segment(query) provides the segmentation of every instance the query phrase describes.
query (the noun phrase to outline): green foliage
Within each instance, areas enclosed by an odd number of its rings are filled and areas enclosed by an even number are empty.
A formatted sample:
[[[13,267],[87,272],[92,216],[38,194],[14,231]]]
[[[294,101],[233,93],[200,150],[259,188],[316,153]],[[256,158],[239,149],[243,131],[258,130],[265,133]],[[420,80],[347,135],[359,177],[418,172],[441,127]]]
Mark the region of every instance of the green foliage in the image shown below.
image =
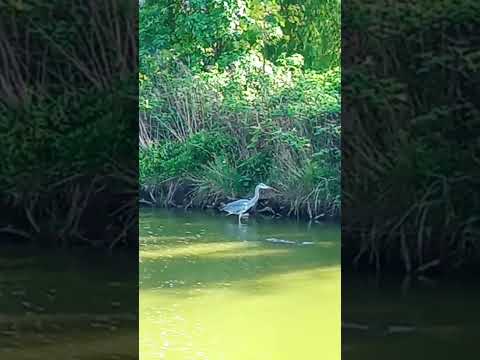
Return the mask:
[[[151,107],[145,113],[156,136],[151,145],[140,149],[140,181],[143,186],[167,184],[181,180],[193,186],[193,200],[196,205],[215,203],[222,199],[248,195],[253,187],[261,181],[267,182],[283,190],[276,200],[291,207],[296,215],[317,216],[322,213],[334,216],[340,213],[340,97],[338,93],[340,78],[339,70],[334,68],[324,73],[304,72],[297,68],[282,67],[269,64],[271,72],[263,73],[261,62],[256,65],[254,61],[240,61],[228,70],[216,70],[195,74],[183,71],[176,76],[160,72],[151,77],[150,81],[155,84],[169,84],[157,91]],[[186,114],[181,119],[177,119],[178,114]],[[178,133],[186,133],[185,137],[178,137]],[[198,94],[195,89],[203,89]],[[199,129],[194,124],[201,124]]]
[[[129,1],[106,0],[101,2],[90,0],[67,2],[55,0],[48,2],[24,1],[0,2],[0,46],[3,55],[0,64],[0,154],[2,161],[0,168],[0,187],[2,207],[6,216],[0,222],[0,228],[3,236],[67,246],[79,243],[110,248],[121,242],[134,245],[138,238],[133,232],[136,218],[136,174],[125,161],[132,158],[132,149],[137,148],[137,140],[131,135],[137,132],[137,123],[130,120],[137,114],[137,87],[136,40],[132,30],[136,23],[136,4]],[[85,224],[98,223],[98,228],[93,229]],[[91,213],[95,213],[95,221],[90,221]],[[117,200],[111,201],[113,193]]]
[[[480,205],[478,182],[472,181],[480,175],[478,169],[479,103],[476,89],[479,85],[478,69],[480,65],[478,49],[480,38],[474,30],[479,24],[478,12],[480,8],[479,2],[427,1],[414,3],[397,2],[388,6],[384,4],[365,6],[360,2],[349,2],[344,16],[345,38],[355,39],[351,50],[369,54],[363,62],[344,75],[346,85],[343,89],[349,115],[350,131],[357,136],[346,135],[343,146],[346,172],[343,181],[344,196],[350,227],[344,227],[344,234],[351,234],[346,243],[358,263],[364,261],[379,269],[392,263],[400,266],[407,272],[430,270],[437,266],[458,266],[478,257],[478,212]]]
[[[0,115],[4,120],[0,125],[4,130],[1,137],[3,145],[0,150],[0,155],[4,160],[2,166],[2,175],[10,183],[1,183],[6,188],[21,187],[23,181],[30,183],[31,179],[22,175],[32,173],[38,178],[31,188],[44,186],[54,179],[65,178],[74,174],[89,173],[97,171],[101,172],[103,167],[113,159],[129,155],[136,142],[129,134],[134,130],[134,125],[129,126],[127,121],[122,120],[125,114],[133,110],[135,105],[125,100],[132,90],[132,82],[118,82],[117,91],[113,93],[100,90],[86,90],[82,93],[77,91],[75,98],[69,94],[61,95],[56,97],[36,99],[29,104],[19,108],[0,104]],[[76,114],[74,118],[67,115],[71,113]],[[115,122],[116,131],[112,131],[112,127]]]
[[[140,150],[140,180],[141,184],[151,184],[160,183],[169,179],[184,177],[196,172],[206,164],[214,159],[216,154],[221,153],[228,147],[229,139],[220,137],[215,133],[209,133],[205,131],[201,131],[190,137],[185,143],[182,143],[166,140],[153,146]]]
[[[245,11],[245,4],[243,0],[230,0],[224,1],[214,0],[185,2],[173,0],[165,1],[150,1],[142,9],[140,13],[140,40],[143,50],[140,54],[151,53],[161,50],[169,50],[172,54],[191,66],[201,68],[218,62],[221,63],[233,58],[242,51],[242,43],[241,36],[243,32],[241,24],[246,16]]]
[[[194,196],[193,200],[201,205],[210,202],[216,202],[220,199],[227,197],[232,198],[245,194],[246,187],[250,182],[248,176],[242,173],[240,169],[236,167],[224,156],[219,156],[203,167],[201,172],[191,177],[191,180],[195,187]]]
[[[306,69],[324,70],[339,65],[340,39],[340,0],[311,0],[307,1],[291,0],[207,0],[186,2],[178,0],[152,0],[145,3],[140,12],[140,49],[141,62],[145,56],[161,52],[171,59],[179,60],[186,64],[193,70],[203,70],[210,66],[219,66],[223,69],[250,52],[260,52],[266,60],[275,62],[285,55],[301,54],[305,59]]]
[[[340,7],[342,3],[338,0],[278,0],[279,8],[278,14],[281,18],[281,29],[283,36],[276,42],[267,46],[268,52],[274,59],[284,53],[289,54],[302,54],[305,60],[305,65],[307,69],[323,70],[328,69],[333,66],[339,66],[340,62],[341,32],[340,34],[341,16]]]
[[[288,208],[297,215],[315,217],[323,212],[334,216],[339,214],[340,142],[340,128],[339,9],[339,1],[306,2],[278,0],[260,1],[256,0],[152,1],[146,2],[140,13],[140,46],[141,50],[140,99],[141,118],[140,181],[145,189],[156,189],[171,201],[171,191],[180,183],[188,189],[184,205],[209,205],[226,199],[247,196],[259,182],[268,182],[282,190],[273,203]],[[304,21],[309,24],[299,26]]]

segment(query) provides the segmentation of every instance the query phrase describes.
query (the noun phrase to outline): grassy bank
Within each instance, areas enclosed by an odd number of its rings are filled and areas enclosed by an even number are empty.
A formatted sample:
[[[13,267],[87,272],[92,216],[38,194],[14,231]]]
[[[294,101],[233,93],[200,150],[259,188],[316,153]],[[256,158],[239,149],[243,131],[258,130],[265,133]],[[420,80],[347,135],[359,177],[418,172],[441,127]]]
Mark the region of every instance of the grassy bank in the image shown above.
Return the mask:
[[[126,243],[135,250],[138,243],[136,224],[137,194],[136,152],[137,144],[137,124],[130,121],[137,116],[137,102],[135,96],[137,92],[137,45],[135,36],[130,33],[136,23],[136,4],[108,0],[103,2],[90,0],[70,2],[54,1],[46,3],[0,3],[0,110],[1,128],[0,204],[2,211],[0,222],[0,237],[17,243],[34,242],[44,245],[63,246],[83,245],[104,248]]]
[[[339,7],[337,2],[325,3],[321,9],[331,8],[332,12],[325,12],[323,20],[330,21],[338,32],[323,33],[325,41],[299,48],[300,27],[286,20],[293,7],[261,8],[261,2],[231,2],[245,5],[247,9],[231,13],[223,9],[218,17],[199,9],[174,8],[179,3],[171,0],[172,15],[162,19],[162,2],[149,1],[141,8],[140,136],[140,184],[143,198],[159,206],[216,207],[222,203],[251,194],[258,182],[264,182],[280,190],[260,205],[270,212],[308,218],[335,217],[340,215],[340,100],[339,39]],[[202,35],[185,28],[185,17],[208,20],[212,38],[204,39]],[[233,34],[223,32],[225,24],[240,24]],[[308,16],[306,8],[297,7],[299,16]],[[234,44],[212,51],[227,40]],[[216,7],[216,1],[207,1],[208,6]],[[272,21],[268,16],[275,16],[281,20]],[[312,51],[320,55],[313,61]]]
[[[233,70],[193,75],[187,71],[172,78],[160,73],[148,82],[153,85],[144,98],[141,122],[140,178],[142,189],[151,192],[158,205],[217,206],[221,202],[245,196],[261,181],[278,189],[279,193],[271,201],[276,210],[295,215],[315,217],[321,214],[336,216],[340,210],[340,125],[339,72],[336,68],[324,73],[306,72],[296,68],[288,69],[271,65],[271,74],[264,73],[261,66],[256,68],[250,59]]]
[[[343,17],[345,52],[344,64],[345,68],[342,104],[345,110],[342,140],[343,237],[343,266],[361,265],[381,271],[394,269],[415,274],[441,270],[449,271],[480,262],[478,212],[480,208],[478,140],[480,125],[478,87],[480,83],[478,49],[480,39],[474,28],[480,24],[477,15],[479,8],[478,2],[429,1],[425,3],[366,6],[361,2],[346,3]],[[360,63],[353,55],[366,58]]]

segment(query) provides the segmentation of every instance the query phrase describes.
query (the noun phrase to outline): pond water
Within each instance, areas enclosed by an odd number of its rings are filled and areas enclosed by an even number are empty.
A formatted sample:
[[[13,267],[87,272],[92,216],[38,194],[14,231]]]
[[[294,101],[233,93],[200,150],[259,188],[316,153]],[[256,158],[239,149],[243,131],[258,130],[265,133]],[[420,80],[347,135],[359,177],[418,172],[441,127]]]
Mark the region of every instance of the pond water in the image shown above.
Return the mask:
[[[419,276],[402,278],[388,277],[380,278],[356,274],[351,272],[342,274],[342,359],[352,360],[381,359],[416,359],[420,360],[427,359],[448,360],[456,358],[463,359],[477,358],[478,347],[480,316],[479,306],[480,302],[480,289],[478,278],[464,274],[436,279]]]
[[[311,359],[334,360],[340,359],[341,306],[340,259],[340,228],[336,225],[300,223],[286,219],[272,220],[252,217],[239,226],[236,218],[217,214],[145,209],[140,213],[140,359],[195,360],[276,360]]]
[[[19,360],[62,359],[92,360],[101,359],[133,360],[138,358],[138,299],[137,294],[138,284],[137,257],[132,255],[126,256],[120,255],[106,256],[97,252],[77,253],[46,250],[24,246],[8,247],[2,244],[0,255],[0,359]]]
[[[112,359],[124,360],[137,359],[139,339],[141,360],[163,359],[172,360],[209,359],[242,360],[341,359],[427,359],[474,358],[478,347],[480,288],[477,276],[439,279],[415,278],[410,279],[378,278],[343,272],[340,288],[340,230],[336,225],[299,223],[288,220],[249,219],[240,227],[235,219],[214,214],[145,210],[141,212],[140,285],[140,300],[137,296],[137,258],[129,256],[107,256],[97,253],[40,252],[33,248],[3,246],[0,253],[0,359]],[[140,301],[140,339],[137,332],[137,308]]]

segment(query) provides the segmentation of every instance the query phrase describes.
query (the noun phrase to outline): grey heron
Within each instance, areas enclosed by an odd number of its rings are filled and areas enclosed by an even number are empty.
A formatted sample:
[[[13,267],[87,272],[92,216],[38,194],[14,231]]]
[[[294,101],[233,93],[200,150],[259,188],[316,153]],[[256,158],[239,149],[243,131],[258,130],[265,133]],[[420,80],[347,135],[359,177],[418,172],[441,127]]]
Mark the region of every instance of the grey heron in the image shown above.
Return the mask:
[[[271,187],[262,183],[261,183],[256,186],[255,191],[254,197],[250,199],[242,199],[234,201],[223,206],[221,210],[226,212],[230,215],[239,215],[239,224],[241,224],[241,219],[244,214],[254,206],[258,202],[260,194],[260,189],[269,189],[276,190]]]

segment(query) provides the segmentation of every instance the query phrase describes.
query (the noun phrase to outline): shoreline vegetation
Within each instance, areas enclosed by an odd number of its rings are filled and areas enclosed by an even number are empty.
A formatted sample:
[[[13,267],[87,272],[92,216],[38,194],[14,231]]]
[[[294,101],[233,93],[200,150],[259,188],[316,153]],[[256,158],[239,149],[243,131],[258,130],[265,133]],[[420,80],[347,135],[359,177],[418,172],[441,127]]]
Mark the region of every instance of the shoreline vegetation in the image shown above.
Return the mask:
[[[344,73],[340,73],[340,2],[277,0],[266,1],[246,0],[189,2],[145,0],[140,12],[140,180],[142,197],[161,206],[208,207],[246,196],[261,181],[280,190],[267,204],[277,212],[297,217],[342,216],[342,264],[377,271],[399,271],[413,275],[455,270],[477,263],[480,258],[478,209],[480,203],[478,187],[478,107],[478,76],[470,76],[477,68],[478,37],[470,24],[478,24],[478,2],[468,0],[464,5],[439,3],[405,4],[370,6],[348,4],[342,20],[343,40],[348,44],[342,58]],[[340,128],[340,110],[347,126]],[[432,26],[442,31],[424,32]],[[341,161],[345,170],[340,181]],[[339,82],[343,82],[341,102]]]
[[[336,218],[340,217],[340,109],[340,3],[336,1],[303,4],[297,1],[207,1],[200,4],[192,3],[185,8],[180,1],[147,1],[140,8],[140,197],[144,202],[163,207],[198,208],[218,208],[223,204],[236,199],[249,197],[258,183],[263,182],[277,189],[277,194],[264,193],[267,199],[260,200],[257,210],[265,214],[311,219]]]
[[[480,21],[477,15],[480,5],[478,1],[462,2],[429,2],[384,4],[366,6],[361,2],[349,3],[342,19],[343,39],[342,80],[343,125],[342,130],[342,218],[342,266],[351,266],[381,272],[397,270],[416,277],[431,273],[451,273],[480,264],[480,219],[478,215],[480,207],[478,138],[480,125],[478,88],[480,84],[478,51],[480,38],[474,30]]]
[[[70,2],[56,0],[48,2],[3,2],[0,6],[0,114],[2,130],[0,134],[0,156],[2,160],[0,179],[0,234],[2,244],[35,244],[53,249],[58,248],[86,247],[102,249],[125,248],[135,256],[138,248],[137,210],[138,206],[137,137],[138,127],[136,121],[138,110],[138,86],[137,41],[134,30],[137,24],[137,5],[133,2],[109,0],[77,0]]]
[[[141,128],[140,171],[141,197],[144,202],[149,202],[156,206],[193,208],[216,208],[229,201],[250,196],[255,186],[262,180],[279,191],[275,194],[268,192],[257,209],[278,215],[317,219],[323,217],[338,218],[340,214],[340,128],[339,69],[335,68],[325,73],[305,73],[298,69],[293,70],[277,69],[279,79],[263,73],[261,69],[248,69],[248,76],[258,78],[258,92],[250,102],[244,99],[242,93],[224,94],[228,89],[220,88],[218,83],[213,86],[207,80],[221,81],[224,76],[226,86],[234,86],[236,73],[208,74],[194,75],[187,73],[186,77],[177,78],[170,83],[164,78],[154,80],[164,86],[160,95],[157,91],[155,100],[162,102],[168,107],[142,113]],[[299,98],[296,103],[284,97]],[[230,103],[240,108],[230,110]],[[158,118],[169,119],[166,123],[160,122]],[[282,83],[282,78],[295,79]],[[236,104],[243,99],[245,104]],[[247,80],[249,87],[253,84]]]

